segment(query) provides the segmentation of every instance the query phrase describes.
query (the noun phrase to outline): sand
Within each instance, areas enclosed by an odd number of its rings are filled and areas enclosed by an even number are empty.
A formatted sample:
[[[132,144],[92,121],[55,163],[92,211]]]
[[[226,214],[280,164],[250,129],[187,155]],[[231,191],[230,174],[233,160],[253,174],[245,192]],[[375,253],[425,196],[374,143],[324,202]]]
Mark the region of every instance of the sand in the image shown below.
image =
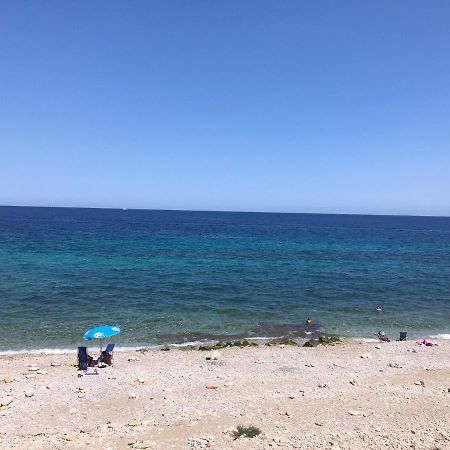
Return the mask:
[[[0,404],[0,449],[77,449],[90,447],[98,449],[238,449],[450,449],[450,342],[441,341],[438,347],[419,347],[413,341],[384,343],[350,341],[331,347],[306,348],[287,346],[224,349],[216,353],[182,350],[115,353],[114,366],[98,370],[99,375],[78,377],[76,369],[67,364],[75,355],[20,355],[0,357]],[[242,437],[234,439],[233,432],[238,424],[257,426],[262,434],[253,438]],[[51,361],[61,361],[61,367],[51,367]],[[206,356],[218,357],[207,362]]]

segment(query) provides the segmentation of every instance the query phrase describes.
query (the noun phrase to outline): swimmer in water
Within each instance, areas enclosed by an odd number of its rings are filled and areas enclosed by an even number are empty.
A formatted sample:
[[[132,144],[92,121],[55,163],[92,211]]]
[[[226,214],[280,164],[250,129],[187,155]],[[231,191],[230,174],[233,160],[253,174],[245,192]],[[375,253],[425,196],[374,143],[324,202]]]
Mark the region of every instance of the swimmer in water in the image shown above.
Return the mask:
[[[313,325],[312,324],[312,321],[310,317],[308,317],[306,321],[306,325],[309,326]]]
[[[375,309],[375,311],[379,313],[380,312],[382,312],[382,309],[380,305],[378,305]]]

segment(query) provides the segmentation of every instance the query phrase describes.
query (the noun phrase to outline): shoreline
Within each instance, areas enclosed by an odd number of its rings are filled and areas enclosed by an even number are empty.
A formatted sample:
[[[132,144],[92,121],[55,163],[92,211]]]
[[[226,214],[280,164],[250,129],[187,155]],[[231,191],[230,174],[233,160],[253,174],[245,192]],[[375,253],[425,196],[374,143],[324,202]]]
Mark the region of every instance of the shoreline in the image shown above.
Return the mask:
[[[311,338],[292,338],[288,336],[270,337],[244,337],[237,339],[228,339],[224,336],[224,340],[210,340],[194,341],[179,343],[171,343],[132,345],[127,344],[122,346],[119,342],[113,351],[123,353],[137,351],[141,349],[152,350],[159,350],[164,348],[183,349],[189,349],[189,347],[196,347],[213,345],[220,342],[231,342],[244,341],[255,342],[258,346],[262,347],[269,343],[274,344],[283,343],[283,340],[292,340],[297,342],[300,347]],[[60,348],[49,348],[0,350],[0,357],[4,356],[27,355],[57,355],[70,354],[76,352],[78,345],[71,348],[64,347]],[[317,333],[317,340],[319,335],[330,336],[338,336],[341,342],[359,342],[374,343],[381,342],[376,337],[358,336],[346,336],[324,333]],[[440,342],[450,340],[450,333],[441,333],[437,334],[421,335],[420,338],[416,337],[408,337],[407,341],[414,342],[419,339],[431,339]],[[83,345],[94,349],[99,346],[91,342],[80,342],[79,345]],[[190,348],[190,350],[199,350],[194,348]],[[391,342],[395,342],[394,338]]]

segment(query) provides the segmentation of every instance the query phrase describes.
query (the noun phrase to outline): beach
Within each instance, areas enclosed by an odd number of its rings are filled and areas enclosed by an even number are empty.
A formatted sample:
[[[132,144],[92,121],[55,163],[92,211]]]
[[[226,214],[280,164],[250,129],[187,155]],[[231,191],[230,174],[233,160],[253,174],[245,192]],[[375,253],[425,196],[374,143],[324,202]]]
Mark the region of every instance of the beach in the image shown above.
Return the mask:
[[[78,376],[77,369],[68,364],[75,359],[75,354],[32,354],[4,355],[0,357],[0,449],[77,449],[92,446],[101,449],[248,449],[445,449],[450,447],[450,341],[441,340],[436,347],[419,347],[414,341],[381,343],[374,341],[345,340],[334,346],[322,345],[312,348],[287,345],[264,346],[206,351],[173,349],[168,350],[115,351],[113,367],[100,368],[97,375]],[[252,438],[242,436],[236,439],[233,433],[238,425],[258,427],[262,433]]]

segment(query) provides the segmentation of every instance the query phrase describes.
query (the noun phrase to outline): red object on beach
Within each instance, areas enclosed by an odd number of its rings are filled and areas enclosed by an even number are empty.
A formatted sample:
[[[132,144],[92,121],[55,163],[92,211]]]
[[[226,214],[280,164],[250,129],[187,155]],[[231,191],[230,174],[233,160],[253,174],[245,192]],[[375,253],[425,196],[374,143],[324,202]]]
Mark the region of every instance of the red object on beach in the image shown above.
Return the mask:
[[[437,346],[438,344],[430,340],[426,339],[423,339],[416,341],[416,344],[422,346]]]

